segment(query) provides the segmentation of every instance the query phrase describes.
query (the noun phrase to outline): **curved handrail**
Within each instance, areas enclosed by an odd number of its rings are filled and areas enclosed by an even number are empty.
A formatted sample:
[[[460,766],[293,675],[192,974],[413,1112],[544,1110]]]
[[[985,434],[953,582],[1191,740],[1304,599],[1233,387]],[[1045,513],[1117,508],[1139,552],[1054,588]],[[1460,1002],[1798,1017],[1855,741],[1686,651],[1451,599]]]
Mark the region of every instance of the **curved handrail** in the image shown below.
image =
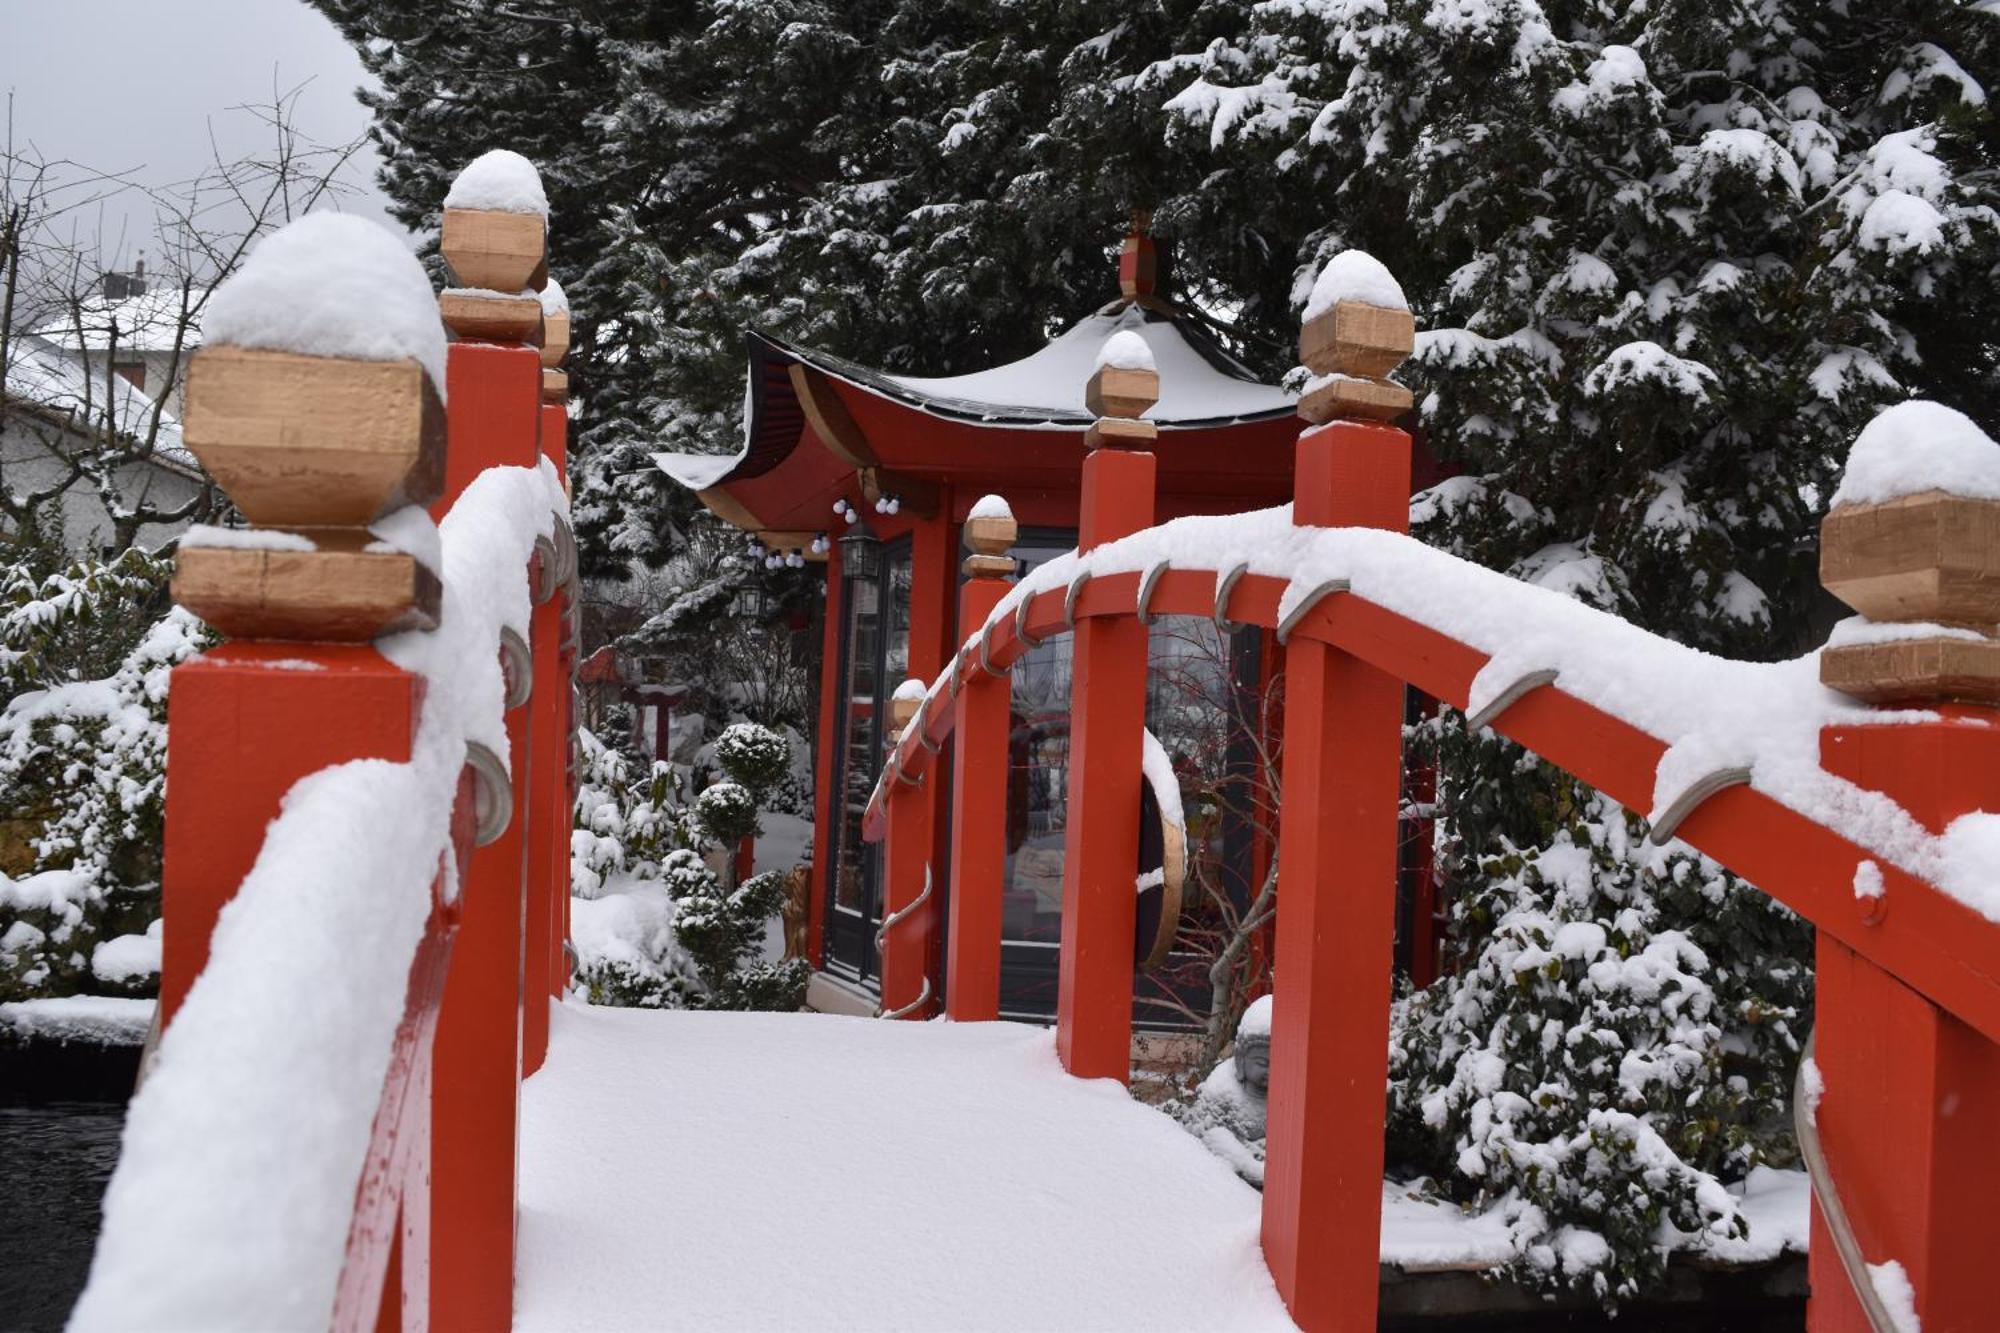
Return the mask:
[[[1680,815],[1675,834],[1995,1041],[2000,1043],[2000,931],[1944,890],[1752,785],[1738,783],[1708,790]],[[1525,692],[1484,722],[1631,809],[1649,809],[1666,742],[1565,689],[1559,680]],[[1297,620],[1292,633],[1346,652],[1454,707],[1466,708],[1474,678],[1490,659],[1487,653],[1350,590],[1328,593]],[[1064,633],[1068,619],[1136,616],[1142,570],[1096,570],[1080,589],[1074,581],[1022,589],[1002,600],[971,643],[988,669],[1008,673],[1030,647]],[[1218,605],[1233,622],[1276,629],[1289,581],[1274,574],[1190,567],[1164,572],[1151,599],[1151,614],[1213,617]],[[872,841],[885,836],[888,773],[914,784],[954,726],[954,709],[929,706],[921,716],[924,745],[912,725],[892,752],[864,813],[864,837]],[[1899,911],[1873,923],[1855,913],[1850,885],[1856,864],[1877,860]],[[967,655],[961,651],[931,685],[927,701],[947,689],[949,677],[966,669]],[[1784,839],[1745,833],[1758,828],[1790,834]],[[1219,581],[1235,575],[1224,600],[1217,597]]]

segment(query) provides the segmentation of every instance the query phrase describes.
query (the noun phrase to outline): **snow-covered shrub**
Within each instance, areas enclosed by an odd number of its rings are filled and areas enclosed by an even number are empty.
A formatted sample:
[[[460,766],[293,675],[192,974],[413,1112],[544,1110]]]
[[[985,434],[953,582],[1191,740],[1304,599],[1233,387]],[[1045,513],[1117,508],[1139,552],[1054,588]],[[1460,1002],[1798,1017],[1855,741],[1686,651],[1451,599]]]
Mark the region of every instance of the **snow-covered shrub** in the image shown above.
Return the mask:
[[[781,905],[782,883],[776,875],[757,876],[738,886],[733,880],[734,848],[756,828],[757,802],[749,789],[734,780],[715,783],[690,801],[688,775],[674,765],[655,761],[642,776],[631,757],[606,746],[586,730],[579,734],[582,759],[572,839],[573,935],[579,958],[575,986],[595,1003],[671,1008],[788,1009],[800,1005],[809,971],[803,962],[765,963],[758,958],[766,923]],[[743,732],[752,761],[769,753],[754,733],[771,734],[753,726]]]
[[[734,845],[757,831],[757,801],[750,789],[737,782],[724,780],[712,784],[696,798],[695,815],[705,833],[716,842],[726,847]]]
[[[1787,1119],[1788,1091],[1811,993],[1811,973],[1802,963],[1809,930],[1790,913],[1682,846],[1656,848],[1642,841],[1639,822],[1602,797],[1590,797],[1569,829],[1542,846],[1489,858],[1483,882],[1453,908],[1453,930],[1466,956],[1463,970],[1396,1001],[1392,1027],[1389,1141],[1392,1172],[1426,1175],[1449,1198],[1475,1206],[1514,1200],[1523,1255],[1515,1270],[1533,1284],[1582,1287],[1609,1303],[1632,1297],[1660,1278],[1670,1248],[1700,1248],[1699,1236],[1740,1234],[1745,1225],[1724,1185],[1761,1163],[1786,1164],[1795,1156]]]
[[[133,548],[109,563],[88,559],[41,580],[17,566],[0,583],[0,898],[0,1000],[82,992],[147,995],[157,987],[157,948],[121,943],[94,967],[103,948],[128,937],[143,939],[158,916],[168,686],[171,669],[206,643],[206,629],[183,611],[165,606],[170,563]]]
[[[785,737],[772,729],[751,722],[738,722],[725,728],[714,746],[715,759],[728,777],[759,796],[788,774],[791,761],[791,746]]]

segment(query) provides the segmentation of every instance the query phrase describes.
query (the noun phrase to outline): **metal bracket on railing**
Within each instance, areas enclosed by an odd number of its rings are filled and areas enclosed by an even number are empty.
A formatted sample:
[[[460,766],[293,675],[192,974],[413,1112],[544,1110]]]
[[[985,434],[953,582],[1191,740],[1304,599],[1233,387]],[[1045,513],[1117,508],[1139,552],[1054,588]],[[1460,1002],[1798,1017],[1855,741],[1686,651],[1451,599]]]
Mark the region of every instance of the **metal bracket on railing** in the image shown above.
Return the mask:
[[[941,744],[930,740],[927,735],[927,717],[932,695],[927,692],[911,722],[917,745],[933,756],[940,752]]]
[[[532,598],[533,604],[537,606],[543,605],[553,598],[561,585],[557,567],[558,557],[555,546],[549,538],[537,536],[534,545],[538,576]]]
[[[1170,568],[1170,560],[1162,559],[1147,569],[1142,579],[1137,598],[1137,617],[1141,624],[1151,624],[1150,604],[1160,579]]]
[[[564,585],[573,585],[577,583],[579,574],[578,551],[573,531],[565,520],[558,517],[553,526],[554,532],[553,543],[557,556],[559,582]]]
[[[1246,561],[1238,564],[1217,579],[1214,603],[1213,619],[1218,628],[1225,628],[1231,623],[1226,614],[1228,601],[1238,581],[1247,573],[1249,566]]]
[[[528,643],[512,627],[502,627],[500,634],[500,651],[504,690],[504,708],[510,711],[526,703],[533,693],[533,663]]]
[[[923,889],[917,897],[903,907],[885,916],[879,925],[875,937],[878,959],[883,951],[889,931],[911,916],[933,896],[933,877],[931,869],[927,864]],[[933,994],[927,972],[921,979],[922,984],[919,996],[908,1004],[885,1013],[879,1000],[872,1015],[877,1018],[898,1019],[918,1010],[930,1001]]]
[[[1810,1189],[1845,1274],[1874,1333],[1898,1333],[1901,1326],[1891,1317],[1876,1288],[1836,1184],[1818,1132],[1814,1110],[1806,1095],[1807,1067],[1813,1060],[1817,1029],[1810,1030],[1793,1081],[1793,1119],[1796,1139],[1807,1170]]]
[[[474,772],[475,846],[486,846],[503,836],[511,823],[513,798],[510,774],[495,752],[480,742],[467,742],[466,763]]]
[[[1467,716],[1466,725],[1469,731],[1475,732],[1488,726],[1500,715],[1531,690],[1554,683],[1560,674],[1556,669],[1543,668],[1529,671],[1521,675],[1474,713]]]
[[[1014,620],[1014,634],[1026,649],[1031,650],[1040,646],[1043,640],[1034,637],[1026,631],[1026,618],[1033,599],[1032,596],[1025,596],[1015,609]]]
[[[1753,779],[1748,767],[1733,766],[1710,772],[1686,787],[1652,824],[1646,839],[1654,845],[1663,845],[1672,839],[1680,824],[1711,796],[1729,787],[1747,784]]]
[[[1276,631],[1277,640],[1281,645],[1287,641],[1292,630],[1320,601],[1332,594],[1350,591],[1349,579],[1333,578],[1324,581],[1315,587],[1283,618]]]
[[[1073,634],[1076,627],[1076,606],[1081,593],[1092,577],[1090,571],[1082,571],[1069,584],[1065,593],[1063,613],[1065,628]]]
[[[990,639],[996,622],[989,619],[982,627],[978,640],[978,661],[980,666],[990,677],[999,678],[1004,677],[1009,673],[992,665],[990,658]]]

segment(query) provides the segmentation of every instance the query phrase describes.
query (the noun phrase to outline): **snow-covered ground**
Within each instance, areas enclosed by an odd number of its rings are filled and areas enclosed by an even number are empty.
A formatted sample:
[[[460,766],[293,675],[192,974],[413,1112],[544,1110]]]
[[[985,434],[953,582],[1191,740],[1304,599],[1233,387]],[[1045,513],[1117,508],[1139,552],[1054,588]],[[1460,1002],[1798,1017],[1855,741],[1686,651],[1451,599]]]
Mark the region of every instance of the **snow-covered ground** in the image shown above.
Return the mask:
[[[872,1329],[1291,1328],[1258,1250],[1260,1196],[1172,1121],[1108,1082],[1074,1080],[1060,1069],[1048,1030],[1016,1024],[885,1023],[833,1016],[606,1009],[570,1002],[556,1011],[548,1064],[523,1087],[517,1330],[865,1327]],[[1519,1255],[1504,1208],[1472,1216],[1385,1181],[1382,1260],[1412,1269],[1493,1267]],[[1710,1255],[1746,1263],[1805,1248],[1804,1175],[1757,1169],[1744,1190],[1750,1236]]]
[[[555,1013],[549,1063],[523,1086],[517,1330],[822,1328],[917,1329],[1233,1329],[1292,1328],[1258,1251],[1259,1196],[1164,1115],[1135,1102],[1116,1084],[1072,1079],[1059,1068],[1049,1031],[1012,1024],[896,1024],[829,1016],[614,1010],[566,1003]]]

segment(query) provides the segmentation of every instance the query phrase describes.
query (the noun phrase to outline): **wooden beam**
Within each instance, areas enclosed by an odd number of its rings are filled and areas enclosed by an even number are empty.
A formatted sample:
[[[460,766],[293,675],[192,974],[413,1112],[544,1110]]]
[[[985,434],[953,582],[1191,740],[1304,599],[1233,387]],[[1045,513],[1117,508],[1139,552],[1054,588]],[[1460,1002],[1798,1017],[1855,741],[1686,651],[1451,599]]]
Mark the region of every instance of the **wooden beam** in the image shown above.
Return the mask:
[[[709,510],[724,522],[740,529],[754,533],[765,528],[763,521],[743,503],[718,485],[696,491],[696,496]]]
[[[936,518],[940,507],[941,491],[936,484],[908,475],[873,466],[858,469],[857,476],[859,486],[866,501],[872,505],[884,495],[894,496],[902,509],[924,518]]]
[[[817,435],[838,458],[857,469],[875,467],[880,462],[863,433],[839,397],[830,379],[823,372],[796,362],[789,367],[788,373],[807,421]]]

